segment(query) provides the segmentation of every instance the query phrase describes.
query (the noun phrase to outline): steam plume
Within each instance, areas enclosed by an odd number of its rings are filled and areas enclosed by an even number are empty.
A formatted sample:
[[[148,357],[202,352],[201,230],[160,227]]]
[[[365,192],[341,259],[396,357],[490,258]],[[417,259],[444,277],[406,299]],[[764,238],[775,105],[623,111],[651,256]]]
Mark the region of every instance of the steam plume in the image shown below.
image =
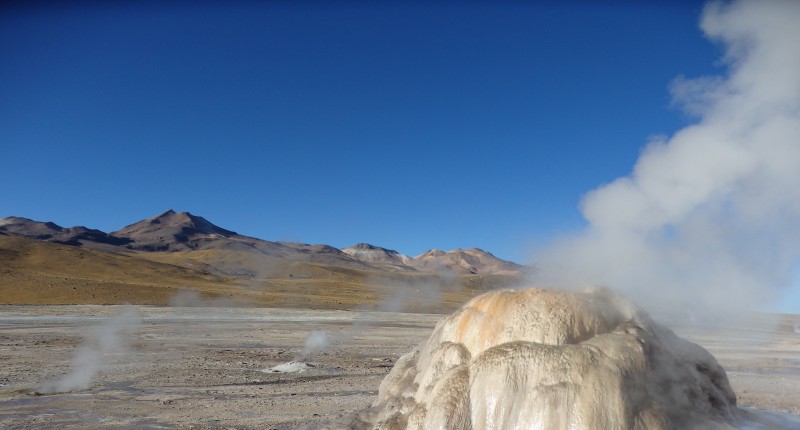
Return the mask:
[[[459,287],[458,280],[454,274],[440,273],[435,276],[416,279],[393,279],[382,277],[371,278],[368,283],[381,286],[375,291],[380,298],[376,310],[383,312],[406,312],[412,309],[423,311],[434,309],[443,302],[442,294],[447,291],[453,291]],[[333,333],[323,330],[312,330],[305,339],[303,351],[295,357],[295,361],[303,361],[308,360],[319,354],[340,348],[351,343],[366,330],[377,324],[374,320],[358,316],[354,319],[352,324],[341,332]]]
[[[709,38],[724,45],[726,76],[674,80],[671,90],[674,100],[698,121],[668,137],[653,139],[641,154],[631,174],[589,192],[582,200],[581,211],[589,225],[577,235],[560,239],[541,253],[542,283],[569,285],[603,284],[621,290],[643,304],[665,303],[677,306],[727,304],[737,307],[761,303],[773,297],[778,289],[790,285],[800,256],[800,48],[800,2],[784,1],[744,0],[731,3],[712,2],[704,10],[700,26]]]
[[[141,319],[137,310],[132,306],[125,306],[120,313],[105,320],[102,325],[89,328],[85,335],[84,342],[75,353],[71,361],[71,368],[69,373],[56,382],[41,387],[40,391],[46,393],[65,392],[88,389],[96,375],[110,364],[117,356],[130,352],[130,332],[140,325]]]
[[[296,359],[296,361],[304,361],[316,354],[324,351],[329,348],[331,341],[326,331],[322,330],[314,330],[309,333],[304,344],[304,348],[301,356]]]

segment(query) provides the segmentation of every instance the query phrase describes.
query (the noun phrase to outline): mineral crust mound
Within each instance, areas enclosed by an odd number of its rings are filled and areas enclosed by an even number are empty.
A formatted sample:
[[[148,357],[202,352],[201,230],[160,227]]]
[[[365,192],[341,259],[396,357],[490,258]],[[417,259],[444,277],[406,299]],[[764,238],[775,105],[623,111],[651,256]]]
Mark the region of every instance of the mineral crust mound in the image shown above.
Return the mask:
[[[401,358],[380,385],[378,398],[362,419],[372,429],[422,429],[495,430],[529,428],[556,430],[633,429],[637,430],[682,429],[733,429],[739,418],[736,399],[724,370],[704,348],[678,337],[670,330],[658,324],[627,300],[608,290],[596,288],[580,292],[562,292],[537,289],[494,291],[475,297],[459,310],[439,322],[428,340]]]

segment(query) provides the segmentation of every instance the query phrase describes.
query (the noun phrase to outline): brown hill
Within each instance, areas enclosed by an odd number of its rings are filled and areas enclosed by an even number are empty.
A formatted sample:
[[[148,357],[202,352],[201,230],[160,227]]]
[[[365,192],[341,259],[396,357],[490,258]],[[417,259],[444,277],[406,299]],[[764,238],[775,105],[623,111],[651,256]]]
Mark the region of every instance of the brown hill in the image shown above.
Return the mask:
[[[376,268],[352,258],[336,248],[326,245],[315,245],[285,242],[273,242],[241,235],[219,227],[201,217],[185,212],[180,213],[169,210],[159,215],[133,224],[110,234],[114,237],[123,238],[130,242],[125,246],[129,249],[152,252],[185,252],[189,253],[176,259],[200,262],[207,265],[208,269],[224,275],[234,275],[257,276],[265,272],[271,272],[275,266],[283,267],[298,263],[310,263],[368,270]],[[195,251],[219,251],[199,253]]]
[[[0,220],[0,234],[3,234],[53,242],[76,246],[87,244],[101,244],[117,246],[125,245],[129,243],[130,239],[115,237],[107,234],[99,230],[86,228],[81,226],[68,228],[64,228],[52,222],[41,222],[19,217],[7,217]]]
[[[221,305],[343,309],[363,308],[433,312],[453,309],[477,293],[499,285],[510,285],[516,278],[497,276],[469,276],[445,281],[434,275],[417,273],[386,273],[299,262],[273,267],[271,272],[244,276],[221,276],[210,273],[204,259],[212,260],[247,258],[252,253],[221,250],[203,250],[188,252],[144,252],[138,251],[112,252],[0,234],[0,304],[13,305],[38,304],[169,304],[215,306]]]
[[[216,226],[205,219],[187,212],[177,213],[171,209],[159,215],[127,226],[117,231],[111,233],[112,236],[129,239],[129,249],[149,251],[184,251],[207,247],[216,240],[237,236],[236,233]]]
[[[510,275],[519,274],[524,270],[523,266],[497,258],[490,253],[477,248],[472,248],[467,250],[457,249],[450,251],[445,251],[433,249],[411,259],[408,264],[417,269],[424,272],[446,272],[458,274],[493,274]]]
[[[180,289],[185,288],[218,293],[230,282],[220,277],[177,266],[142,259],[131,253],[114,253],[7,235],[0,235],[0,304],[102,304],[125,303],[164,303]]]
[[[410,258],[396,251],[365,243],[360,243],[350,247],[344,248],[341,251],[354,258],[364,262],[383,265],[402,270],[415,270],[407,264]]]

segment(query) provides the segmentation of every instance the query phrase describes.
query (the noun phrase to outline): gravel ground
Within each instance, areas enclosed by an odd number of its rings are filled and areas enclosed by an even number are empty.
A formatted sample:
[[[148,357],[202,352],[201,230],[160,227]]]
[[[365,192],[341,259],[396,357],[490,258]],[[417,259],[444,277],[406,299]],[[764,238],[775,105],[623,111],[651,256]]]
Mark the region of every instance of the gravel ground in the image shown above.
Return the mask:
[[[402,313],[235,308],[184,308],[97,306],[64,306],[30,307],[1,306],[0,319],[0,428],[118,429],[165,428],[188,429],[289,429],[318,427],[371,405],[381,381],[398,357],[426,339],[440,315]],[[708,348],[726,369],[742,406],[800,415],[800,336],[793,327],[799,320],[761,318],[758,323],[698,328],[676,327],[677,333]],[[64,392],[54,386],[68,374],[79,378],[97,369],[87,386]],[[272,371],[277,367],[291,372]]]

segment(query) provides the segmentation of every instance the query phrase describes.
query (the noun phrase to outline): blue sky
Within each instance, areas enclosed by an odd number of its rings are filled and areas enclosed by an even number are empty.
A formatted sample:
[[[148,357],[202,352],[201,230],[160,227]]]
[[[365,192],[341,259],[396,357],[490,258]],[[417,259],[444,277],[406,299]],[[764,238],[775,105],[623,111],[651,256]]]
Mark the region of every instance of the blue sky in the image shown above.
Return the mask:
[[[579,206],[585,195],[631,173],[644,148],[655,135],[669,137],[697,121],[673,102],[670,91],[677,79],[727,75],[723,44],[708,39],[700,28],[702,2],[462,2],[106,2],[5,2],[0,11],[0,180],[4,184],[0,216],[19,216],[110,231],[170,209],[201,215],[220,226],[263,239],[321,243],[342,247],[365,241],[415,256],[431,248],[481,247],[501,257],[523,263],[534,261],[534,250],[569,232],[598,229],[583,218]],[[800,312],[800,286],[790,296],[776,310]],[[670,235],[676,224],[667,224],[654,233]],[[608,199],[598,209],[608,211]]]
[[[459,5],[442,2],[267,2],[111,2],[44,3],[29,7],[23,2],[0,12],[0,179],[6,185],[0,205],[0,216],[14,215],[111,231],[170,208],[202,215],[218,225],[255,237],[345,246],[364,241],[416,255],[430,248],[481,247],[505,258],[526,262],[532,247],[583,224],[577,205],[583,193],[628,172],[651,135],[672,133],[691,119],[671,105],[668,87],[674,78],[719,73],[720,47],[705,39],[698,26],[702,3],[639,6],[626,1],[598,6],[583,2],[469,2]]]

